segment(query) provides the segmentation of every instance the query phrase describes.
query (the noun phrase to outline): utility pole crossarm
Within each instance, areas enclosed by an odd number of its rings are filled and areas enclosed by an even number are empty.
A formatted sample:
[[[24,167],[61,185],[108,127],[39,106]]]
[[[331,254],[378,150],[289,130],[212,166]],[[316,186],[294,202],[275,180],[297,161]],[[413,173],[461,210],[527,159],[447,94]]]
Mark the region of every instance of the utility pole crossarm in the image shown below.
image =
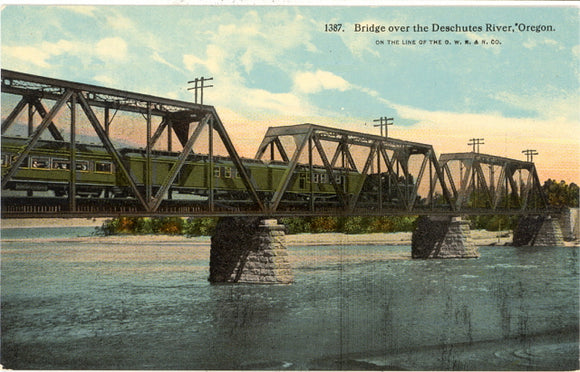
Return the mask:
[[[375,119],[372,121],[380,123],[372,126],[376,127],[380,127],[381,135],[382,138],[383,136],[383,129],[384,127],[385,131],[384,137],[387,138],[388,136],[388,127],[389,125],[393,125],[394,118],[380,117],[379,119]]]
[[[209,78],[202,77],[200,78],[196,78],[192,81],[188,81],[188,85],[189,84],[195,83],[193,87],[186,89],[189,90],[194,90],[195,94],[194,96],[196,105],[198,102],[198,89],[200,92],[200,101],[199,103],[203,105],[203,92],[204,88],[209,88],[214,86],[212,85],[205,85],[205,82],[213,80],[213,77]]]

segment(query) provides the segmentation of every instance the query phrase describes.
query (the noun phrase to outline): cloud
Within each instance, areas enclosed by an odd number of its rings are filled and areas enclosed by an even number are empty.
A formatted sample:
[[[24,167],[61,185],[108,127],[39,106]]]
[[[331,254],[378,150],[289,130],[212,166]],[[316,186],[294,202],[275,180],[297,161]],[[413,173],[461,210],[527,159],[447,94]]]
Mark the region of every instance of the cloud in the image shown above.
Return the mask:
[[[525,48],[529,49],[533,49],[537,47],[546,46],[548,46],[558,50],[564,50],[565,48],[561,43],[555,40],[547,38],[542,39],[534,38],[530,38],[522,44]]]
[[[48,61],[52,56],[50,52],[37,47],[29,46],[3,46],[2,48],[3,60],[10,58],[14,59],[20,62],[27,62],[40,67],[49,69],[50,65]]]
[[[133,21],[126,17],[117,14],[112,16],[106,17],[107,24],[111,27],[116,30],[128,30],[135,29],[135,25],[134,25]]]
[[[94,16],[94,14],[97,10],[98,8],[94,6],[62,6],[61,9],[69,10],[70,11],[88,16]]]
[[[178,71],[182,71],[181,69],[173,64],[172,64],[162,57],[161,56],[157,51],[155,51],[152,56],[152,58],[153,60],[172,68]]]
[[[316,72],[299,72],[294,75],[294,89],[299,92],[308,94],[317,93],[323,90],[334,90],[345,91],[351,88],[351,85],[344,79],[328,71],[317,70]]]
[[[98,56],[104,60],[108,60],[108,59],[120,61],[121,60],[125,60],[127,57],[127,43],[121,38],[119,37],[103,38],[97,43],[95,47],[95,51]]]

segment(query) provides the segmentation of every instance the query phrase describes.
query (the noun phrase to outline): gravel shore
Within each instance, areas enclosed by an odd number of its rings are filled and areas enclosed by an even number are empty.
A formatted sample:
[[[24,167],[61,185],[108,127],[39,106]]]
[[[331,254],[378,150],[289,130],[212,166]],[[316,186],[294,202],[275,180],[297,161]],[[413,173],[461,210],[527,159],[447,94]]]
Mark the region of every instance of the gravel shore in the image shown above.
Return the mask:
[[[286,235],[286,245],[291,246],[334,245],[411,245],[412,232],[397,232],[395,233],[351,234],[337,233],[303,234]],[[30,228],[41,227],[46,228],[55,227],[100,227],[106,219],[101,217],[91,219],[12,219],[0,220],[1,228]],[[480,246],[509,244],[513,241],[511,231],[492,232],[483,230],[472,230],[471,233],[476,245]],[[89,239],[94,242],[101,240],[114,244],[140,240],[144,237],[137,235],[118,235],[114,236],[102,237],[96,236],[92,237],[70,238],[83,241]],[[196,244],[210,244],[210,237],[199,237],[189,238],[181,236],[171,236],[157,235],[149,238],[161,242],[172,242],[185,241]]]

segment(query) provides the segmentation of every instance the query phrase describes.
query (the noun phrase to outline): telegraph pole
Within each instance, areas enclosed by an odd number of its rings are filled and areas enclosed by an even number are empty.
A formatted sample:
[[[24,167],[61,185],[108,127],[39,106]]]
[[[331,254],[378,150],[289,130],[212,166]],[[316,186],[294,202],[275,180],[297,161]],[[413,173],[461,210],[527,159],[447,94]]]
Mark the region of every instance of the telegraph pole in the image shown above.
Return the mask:
[[[388,136],[388,127],[389,125],[393,125],[394,118],[380,117],[379,119],[375,119],[372,121],[380,123],[373,126],[376,127],[380,127],[381,133],[381,137],[383,137],[383,127],[385,128],[385,132],[384,137],[387,138]]]
[[[479,145],[484,144],[484,138],[472,138],[468,144],[469,146],[473,146],[473,148],[472,152],[477,153],[481,152],[480,151]]]
[[[196,78],[192,81],[188,81],[188,84],[194,83],[194,86],[190,88],[187,89],[196,91],[194,96],[196,105],[198,102],[198,89],[200,92],[200,104],[204,105],[203,104],[203,92],[204,88],[214,87],[212,86],[214,85],[204,85],[206,81],[210,81],[213,80],[213,77],[209,78],[202,77],[200,78]]]
[[[533,156],[540,154],[535,150],[531,149],[527,149],[522,151],[526,156],[526,161],[529,162],[533,162]]]

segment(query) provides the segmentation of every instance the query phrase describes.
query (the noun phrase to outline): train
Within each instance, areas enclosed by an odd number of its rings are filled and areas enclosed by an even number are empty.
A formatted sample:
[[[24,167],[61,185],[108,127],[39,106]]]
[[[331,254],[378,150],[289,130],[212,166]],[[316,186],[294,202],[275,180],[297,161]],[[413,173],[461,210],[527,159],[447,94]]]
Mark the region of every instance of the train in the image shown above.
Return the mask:
[[[70,142],[40,139],[3,189],[26,192],[29,197],[40,192],[56,197],[68,197],[70,178]],[[180,194],[194,196],[201,200],[209,195],[210,183],[213,183],[214,200],[232,201],[249,199],[245,186],[231,158],[213,155],[211,162],[207,154],[192,153],[188,157],[169,189],[169,195]],[[117,168],[113,159],[103,145],[77,143],[76,148],[76,197],[120,199],[134,197],[128,180]],[[284,196],[285,201],[307,201],[312,198],[330,203],[339,203],[335,188],[329,177],[329,173],[324,167],[316,165],[310,168],[308,164],[298,164]],[[331,171],[335,183],[348,197],[360,192],[362,200],[378,193],[378,176],[383,178],[384,200],[395,202],[398,194],[396,187],[413,189],[413,185],[403,180],[393,188],[385,173],[364,175],[352,168],[337,167]],[[274,194],[288,166],[287,162],[241,158],[242,164],[252,180],[260,197],[266,200]],[[134,180],[138,188],[144,190],[147,176],[147,157],[145,149],[125,147],[118,150],[122,161]],[[151,150],[151,186],[154,193],[161,187],[180,152]],[[2,137],[1,162],[3,174],[26,145],[28,139],[20,137]]]

